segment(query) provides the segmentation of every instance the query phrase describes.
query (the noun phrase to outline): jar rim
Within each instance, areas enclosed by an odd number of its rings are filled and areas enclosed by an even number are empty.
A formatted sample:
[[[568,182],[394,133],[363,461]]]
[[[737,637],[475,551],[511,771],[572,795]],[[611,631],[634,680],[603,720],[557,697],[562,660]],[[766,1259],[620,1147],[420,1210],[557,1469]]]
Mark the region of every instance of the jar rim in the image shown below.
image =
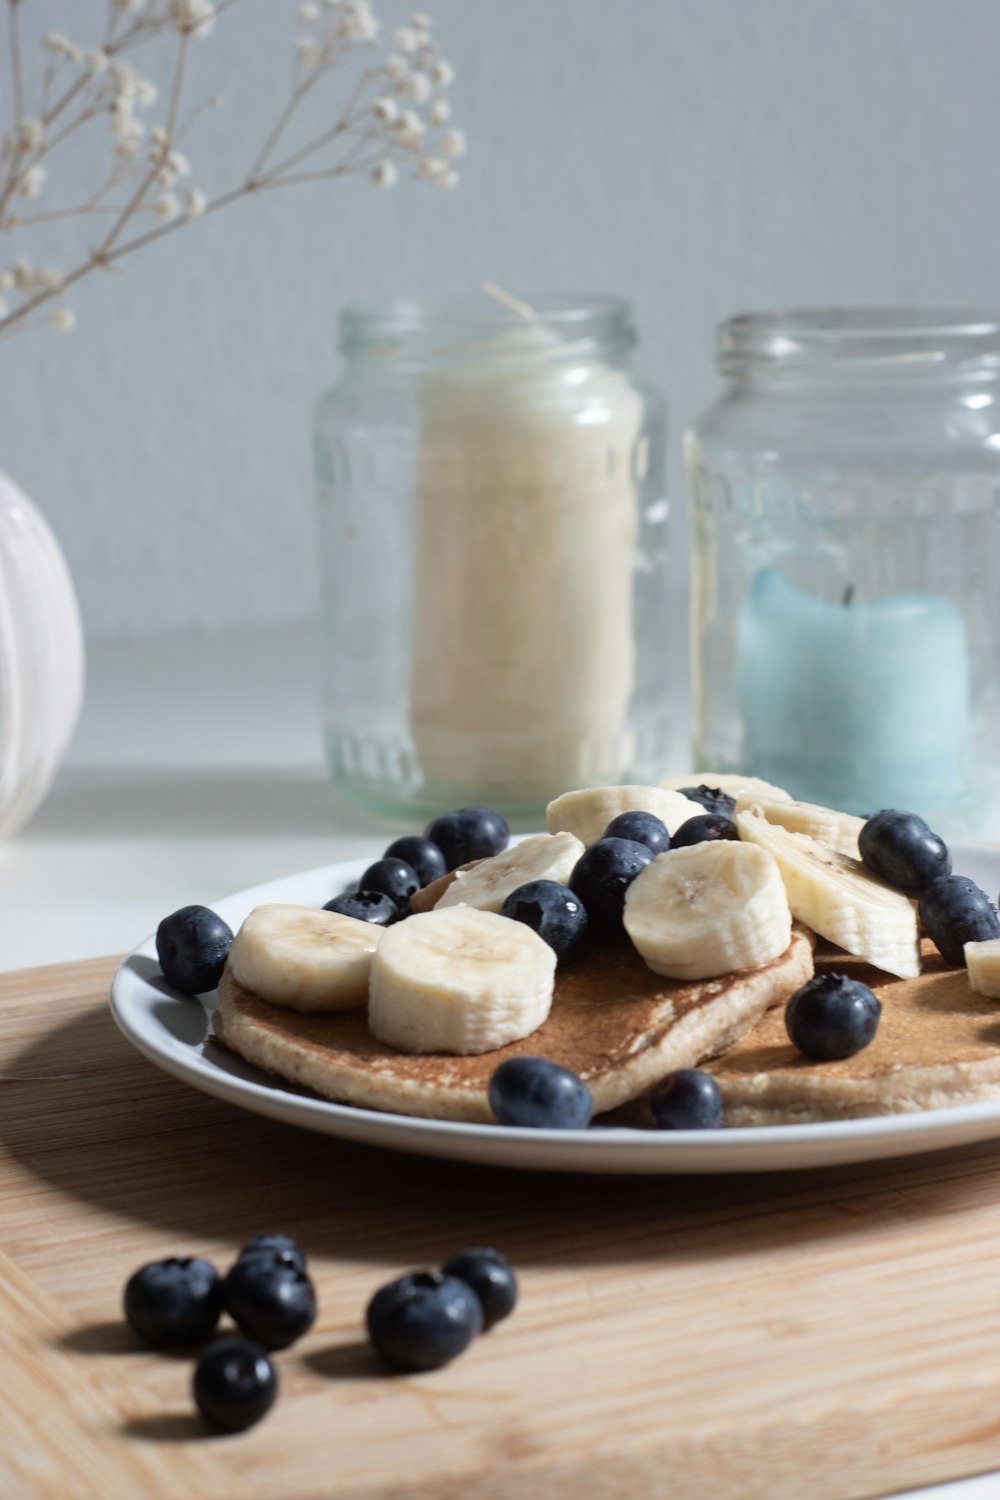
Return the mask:
[[[951,365],[1000,361],[1000,309],[890,304],[809,307],[739,314],[724,321],[718,327],[717,356],[723,374],[737,374],[751,370],[787,368],[806,369],[837,363],[919,371]]]
[[[339,319],[339,348],[346,355],[374,350],[456,352],[473,345],[479,348],[494,335],[529,321],[513,307],[482,293],[400,298],[383,303],[352,303],[342,309]],[[631,347],[636,338],[630,303],[623,297],[605,294],[540,292],[517,298],[535,314],[537,323],[561,335],[569,347],[585,343]]]

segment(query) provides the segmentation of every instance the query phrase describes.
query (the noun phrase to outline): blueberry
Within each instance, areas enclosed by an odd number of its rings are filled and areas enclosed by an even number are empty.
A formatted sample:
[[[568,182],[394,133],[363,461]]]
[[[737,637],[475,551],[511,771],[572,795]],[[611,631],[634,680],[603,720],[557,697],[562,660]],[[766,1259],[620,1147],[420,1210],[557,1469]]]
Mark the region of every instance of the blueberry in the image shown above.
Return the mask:
[[[567,961],[578,953],[586,936],[588,921],[587,913],[580,898],[568,887],[550,880],[538,880],[529,882],[510,893],[502,906],[501,915],[526,924],[541,936],[554,950],[560,962]]]
[[[865,821],[858,840],[861,859],[871,872],[889,884],[903,891],[918,892],[935,880],[950,875],[951,863],[948,850],[943,840],[931,831],[926,822],[916,814],[886,808]]]
[[[395,903],[398,912],[408,911],[410,897],[422,887],[414,868],[401,859],[384,857],[366,869],[359,883],[359,893],[377,892],[389,897]]]
[[[875,1037],[882,1008],[877,997],[866,985],[845,975],[822,974],[815,977],[793,994],[787,1003],[785,1013],[786,1030],[792,1043],[808,1057],[823,1061],[847,1058],[863,1050]]]
[[[728,795],[718,787],[714,788],[703,784],[678,789],[681,795],[701,805],[707,813],[719,815],[730,819],[735,811],[736,801],[735,797]]]
[[[430,823],[425,831],[426,837],[440,848],[449,870],[470,861],[492,856],[503,851],[509,842],[509,828],[503,816],[492,808],[475,806],[447,812]]]
[[[200,1354],[193,1374],[193,1393],[196,1404],[203,1417],[212,1427],[225,1432],[244,1431],[261,1419],[274,1404],[278,1388],[277,1373],[262,1346],[247,1339],[230,1335],[214,1341]]]
[[[445,875],[448,869],[446,859],[440,848],[428,838],[414,835],[401,837],[393,842],[384,852],[384,857],[393,857],[403,860],[413,868],[416,873],[422,888]]]
[[[376,890],[358,890],[336,896],[324,905],[324,910],[341,914],[379,926],[387,926],[396,921],[400,914],[400,909],[393,897]]]
[[[285,1348],[312,1327],[316,1314],[314,1287],[305,1272],[282,1262],[284,1252],[276,1251],[269,1255],[257,1253],[237,1260],[222,1283],[223,1306],[243,1332],[270,1349]]]
[[[667,851],[671,845],[669,831],[661,819],[650,813],[639,811],[630,811],[621,814],[614,818],[605,830],[602,837],[619,838],[643,844],[656,855]]]
[[[161,969],[169,984],[183,993],[193,995],[215,990],[221,977],[233,939],[232,930],[215,912],[205,906],[191,905],[178,910],[160,921],[156,935],[156,950]]]
[[[390,1364],[400,1369],[414,1371],[438,1368],[462,1353],[482,1330],[483,1320],[480,1302],[475,1292],[463,1279],[433,1271],[420,1271],[403,1276],[381,1288],[368,1304],[366,1319],[369,1336],[381,1356]]]
[[[305,1272],[307,1264],[307,1258],[296,1240],[290,1235],[273,1232],[258,1232],[239,1250],[238,1261],[260,1255],[278,1257],[281,1264]]]
[[[964,944],[971,941],[980,941],[1000,937],[1000,916],[984,891],[969,878],[949,875],[935,880],[921,892],[919,900],[919,916],[924,932],[934,942],[947,965],[964,966]]]
[[[456,1277],[471,1287],[479,1301],[482,1311],[484,1328],[488,1329],[509,1315],[515,1306],[518,1293],[517,1280],[505,1257],[494,1249],[476,1246],[465,1250],[449,1259],[442,1268],[443,1275]]]
[[[695,816],[685,821],[672,836],[671,843],[673,849],[691,846],[705,841],[728,840],[737,840],[740,836],[735,822],[729,817],[718,814],[704,814]]]
[[[190,1344],[205,1338],[215,1327],[222,1309],[221,1278],[213,1265],[204,1259],[193,1257],[173,1257],[146,1264],[134,1272],[125,1286],[123,1299],[124,1315],[130,1327],[145,1342],[158,1348]]]
[[[570,886],[583,902],[589,917],[594,923],[606,926],[620,924],[627,890],[633,880],[653,859],[653,852],[645,845],[635,841],[613,837],[601,839],[590,846],[581,857],[570,876]]]
[[[691,1129],[715,1129],[723,1126],[724,1118],[722,1094],[716,1080],[710,1075],[697,1069],[679,1069],[663,1078],[650,1095],[650,1105],[655,1124],[662,1129],[686,1130]]]
[[[584,1129],[591,1121],[594,1103],[588,1085],[571,1071],[544,1058],[518,1055],[500,1064],[493,1073],[489,1085],[489,1105],[499,1123],[510,1126],[544,1129]]]

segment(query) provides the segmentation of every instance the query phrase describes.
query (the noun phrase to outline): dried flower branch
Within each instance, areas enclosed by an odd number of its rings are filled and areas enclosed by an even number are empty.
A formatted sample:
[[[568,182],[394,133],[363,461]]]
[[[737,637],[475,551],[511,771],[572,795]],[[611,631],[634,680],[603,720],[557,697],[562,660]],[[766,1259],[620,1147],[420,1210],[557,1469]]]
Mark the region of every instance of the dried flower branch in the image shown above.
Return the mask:
[[[429,17],[420,11],[393,36],[394,50],[378,58],[379,24],[368,0],[299,0],[294,13],[304,32],[295,41],[292,91],[245,173],[214,197],[189,181],[193,165],[180,146],[209,105],[204,102],[184,116],[188,50],[208,37],[217,20],[242,0],[107,0],[107,22],[99,39],[82,42],[56,32],[44,36],[38,83],[27,78],[20,25],[23,0],[8,0],[8,87],[0,95],[10,99],[14,118],[0,141],[0,235],[18,235],[54,220],[80,218],[105,226],[74,267],[64,272],[20,255],[0,268],[0,340],[47,318],[52,327],[67,332],[77,320],[62,299],[77,282],[230,203],[266,190],[363,174],[380,188],[391,188],[403,174],[447,190],[459,181],[454,163],[467,149],[462,131],[442,128],[451,120],[447,93],[454,71],[438,54]],[[81,130],[100,131],[108,130],[111,162],[95,189],[79,202],[26,209],[46,197],[53,155]],[[151,124],[149,113],[158,102],[158,88],[129,59],[143,48],[157,46],[173,50],[172,72],[162,122]],[[324,90],[332,73],[353,62],[360,64],[359,77],[338,111],[327,109]],[[289,138],[307,104],[319,101],[330,123],[299,145]]]

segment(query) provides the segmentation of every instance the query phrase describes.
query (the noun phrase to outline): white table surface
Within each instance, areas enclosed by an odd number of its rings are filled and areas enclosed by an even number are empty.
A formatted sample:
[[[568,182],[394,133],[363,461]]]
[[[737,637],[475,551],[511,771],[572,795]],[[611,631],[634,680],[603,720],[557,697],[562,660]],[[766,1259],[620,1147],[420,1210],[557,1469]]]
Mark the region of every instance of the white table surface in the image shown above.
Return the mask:
[[[0,849],[0,971],[123,952],[151,932],[163,915],[186,903],[203,902],[296,870],[378,853],[396,833],[337,802],[327,783],[322,761],[319,702],[319,649],[314,629],[284,628],[156,639],[90,648],[85,710],[62,770],[45,804],[26,829]],[[990,1475],[919,1492],[928,1500],[1000,1500],[1000,1475]]]
[[[91,647],[85,708],[64,765],[46,802],[19,836],[0,847],[0,971],[125,951],[154,929],[162,916],[186,903],[203,902],[287,873],[379,851],[396,834],[337,804],[325,776],[321,751],[317,643],[311,629],[283,629]]]

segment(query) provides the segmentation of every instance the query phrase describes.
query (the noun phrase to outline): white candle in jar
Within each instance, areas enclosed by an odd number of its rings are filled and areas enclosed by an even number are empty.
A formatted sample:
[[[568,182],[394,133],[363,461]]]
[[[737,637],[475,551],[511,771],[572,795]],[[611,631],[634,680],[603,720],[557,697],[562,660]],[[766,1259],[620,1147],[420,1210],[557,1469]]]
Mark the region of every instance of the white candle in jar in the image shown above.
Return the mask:
[[[423,387],[411,709],[412,731],[426,781],[457,793],[529,801],[626,770],[625,724],[634,682],[632,586],[641,459],[642,398],[627,375],[589,350],[574,351],[551,327],[512,315],[510,326],[500,328],[460,362],[426,377]]]

